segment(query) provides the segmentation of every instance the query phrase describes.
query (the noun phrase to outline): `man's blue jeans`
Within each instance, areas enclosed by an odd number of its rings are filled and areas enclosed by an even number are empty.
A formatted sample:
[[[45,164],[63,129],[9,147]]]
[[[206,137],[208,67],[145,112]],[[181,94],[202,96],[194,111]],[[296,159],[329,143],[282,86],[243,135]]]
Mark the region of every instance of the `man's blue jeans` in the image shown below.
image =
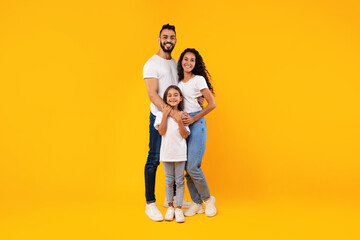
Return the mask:
[[[190,130],[190,134],[187,139],[187,152],[186,175],[187,185],[193,202],[198,204],[205,200],[210,199],[210,194],[208,186],[204,175],[201,168],[202,159],[204,154],[205,150],[207,135],[207,131],[206,122],[204,116],[202,118],[190,125],[189,126]],[[193,116],[199,112],[195,112],[193,113],[187,113],[192,116]]]
[[[158,131],[154,128],[154,124],[156,116],[151,113],[150,114],[150,119],[149,132],[150,136],[149,145],[149,149],[147,161],[145,165],[145,190],[146,202],[148,203],[152,203],[156,201],[155,194],[155,186],[156,174],[157,168],[159,164],[160,153],[161,141],[161,136]]]
[[[149,149],[147,161],[145,165],[145,190],[146,202],[148,203],[152,203],[156,201],[155,194],[155,187],[156,173],[158,165],[159,165],[161,141],[161,136],[158,131],[154,127],[156,116],[151,113],[150,114],[150,119],[149,132],[150,136],[149,145]],[[176,186],[174,182],[174,197],[176,194]]]

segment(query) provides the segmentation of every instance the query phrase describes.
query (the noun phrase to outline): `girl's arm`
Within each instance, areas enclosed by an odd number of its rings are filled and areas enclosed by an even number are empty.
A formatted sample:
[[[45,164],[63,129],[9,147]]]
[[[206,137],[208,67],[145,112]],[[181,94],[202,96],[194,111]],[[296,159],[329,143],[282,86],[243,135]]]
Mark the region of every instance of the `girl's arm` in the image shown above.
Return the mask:
[[[179,113],[178,118],[176,119],[178,123],[179,129],[181,135],[185,140],[188,137],[189,133],[188,131],[185,127],[181,118],[181,115],[184,113],[180,112]]]
[[[169,105],[166,104],[162,109],[163,114],[161,122],[158,128],[159,133],[161,136],[165,135],[167,128],[167,119],[169,114],[172,109]]]
[[[192,117],[186,113],[185,113],[183,118],[183,122],[185,125],[189,125],[197,121],[209,113],[214,109],[216,108],[216,104],[214,96],[213,96],[208,88],[204,88],[206,89],[202,89],[201,92],[205,98],[208,103],[208,105],[204,108],[197,114]]]

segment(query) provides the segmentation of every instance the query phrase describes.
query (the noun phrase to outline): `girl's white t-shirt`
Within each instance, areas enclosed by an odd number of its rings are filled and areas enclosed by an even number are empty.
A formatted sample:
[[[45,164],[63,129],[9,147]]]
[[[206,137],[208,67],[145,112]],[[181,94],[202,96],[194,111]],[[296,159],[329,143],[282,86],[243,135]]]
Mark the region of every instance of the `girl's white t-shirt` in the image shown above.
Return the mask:
[[[180,133],[178,124],[172,117],[168,116],[167,121],[167,129],[166,133],[162,137],[160,152],[160,161],[167,162],[172,162],[187,161],[187,146],[186,139],[183,138]],[[157,130],[162,120],[163,114],[160,110],[156,116],[154,126]],[[185,127],[190,134],[190,130],[188,126]]]
[[[184,111],[188,113],[195,112],[203,110],[202,109],[198,102],[197,98],[201,96],[202,96],[201,90],[207,88],[208,88],[206,81],[204,77],[199,75],[197,75],[185,83],[182,81],[179,82],[178,86],[181,90],[183,94],[184,100]]]

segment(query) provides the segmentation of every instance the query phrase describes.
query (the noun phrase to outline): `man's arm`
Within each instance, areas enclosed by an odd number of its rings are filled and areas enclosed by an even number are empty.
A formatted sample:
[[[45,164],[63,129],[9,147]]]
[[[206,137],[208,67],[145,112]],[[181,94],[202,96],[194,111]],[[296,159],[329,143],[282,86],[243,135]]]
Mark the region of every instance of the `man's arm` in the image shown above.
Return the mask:
[[[158,79],[156,78],[145,78],[145,81],[147,88],[148,95],[151,102],[159,109],[163,109],[163,108],[165,104],[163,100],[158,94]]]

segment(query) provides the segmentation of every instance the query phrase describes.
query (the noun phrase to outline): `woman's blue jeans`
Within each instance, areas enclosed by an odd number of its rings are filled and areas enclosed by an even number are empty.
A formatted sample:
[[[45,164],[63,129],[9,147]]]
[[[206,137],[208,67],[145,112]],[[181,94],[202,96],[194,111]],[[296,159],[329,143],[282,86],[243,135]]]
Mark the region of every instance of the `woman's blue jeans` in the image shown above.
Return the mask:
[[[210,198],[210,194],[208,186],[204,175],[201,168],[202,159],[204,154],[205,150],[207,135],[207,131],[205,118],[203,117],[189,126],[190,130],[190,134],[187,139],[187,152],[186,175],[187,185],[193,202],[199,204],[206,200]],[[195,115],[199,112],[194,112],[192,113],[187,113],[191,116]]]

